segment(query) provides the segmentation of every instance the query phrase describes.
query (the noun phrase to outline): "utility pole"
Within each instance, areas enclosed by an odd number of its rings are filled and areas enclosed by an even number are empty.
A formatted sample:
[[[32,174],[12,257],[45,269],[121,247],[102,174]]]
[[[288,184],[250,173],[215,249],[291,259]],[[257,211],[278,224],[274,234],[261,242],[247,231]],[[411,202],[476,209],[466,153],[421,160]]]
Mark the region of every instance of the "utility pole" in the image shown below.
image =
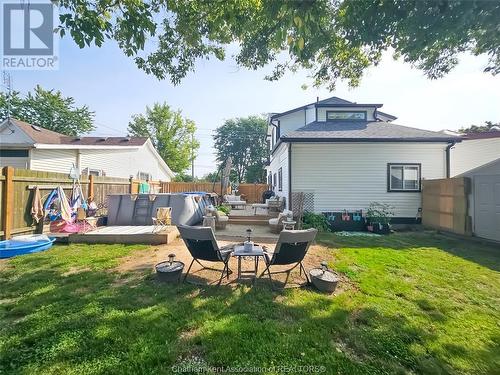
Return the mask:
[[[10,120],[11,116],[11,106],[12,86],[12,81],[11,74],[5,71],[3,73],[3,84],[7,89],[7,115],[7,119]]]
[[[192,159],[192,177],[193,183],[195,178],[194,163],[194,133],[191,134],[192,147],[192,151],[191,155]]]

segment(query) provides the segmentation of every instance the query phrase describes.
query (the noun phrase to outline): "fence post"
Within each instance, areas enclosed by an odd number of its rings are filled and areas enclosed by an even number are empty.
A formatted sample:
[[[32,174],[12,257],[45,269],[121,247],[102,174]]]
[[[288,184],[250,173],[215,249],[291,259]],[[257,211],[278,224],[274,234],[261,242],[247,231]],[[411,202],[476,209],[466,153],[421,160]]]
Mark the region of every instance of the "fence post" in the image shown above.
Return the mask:
[[[130,180],[129,193],[132,194],[133,194],[133,184],[134,178],[132,177],[130,177],[129,182]]]
[[[93,199],[94,195],[94,175],[89,175],[88,178],[89,178],[88,191],[88,197],[89,199]]]
[[[14,171],[14,167],[8,166],[3,168],[3,174],[5,177],[5,184],[3,194],[3,212],[1,213],[3,218],[3,230],[5,239],[9,239],[11,236],[13,221],[14,189],[13,181]]]

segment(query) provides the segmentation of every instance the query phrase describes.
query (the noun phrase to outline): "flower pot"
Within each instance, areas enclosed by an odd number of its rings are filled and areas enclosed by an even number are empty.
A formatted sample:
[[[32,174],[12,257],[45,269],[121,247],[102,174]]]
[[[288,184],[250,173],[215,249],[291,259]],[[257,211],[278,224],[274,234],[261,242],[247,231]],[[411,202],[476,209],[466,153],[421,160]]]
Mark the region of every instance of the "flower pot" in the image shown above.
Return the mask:
[[[164,261],[159,263],[155,266],[156,271],[158,280],[164,282],[179,282],[184,267],[184,263],[179,261],[174,261],[172,262],[168,261]]]
[[[372,232],[378,234],[384,234],[382,235],[390,234],[390,225],[388,224],[384,224],[376,223],[372,225],[373,228]]]
[[[323,269],[319,268],[315,268],[310,270],[309,274],[313,285],[320,291],[327,293],[333,293],[337,286],[339,279],[337,275],[333,271],[329,270],[324,271]]]

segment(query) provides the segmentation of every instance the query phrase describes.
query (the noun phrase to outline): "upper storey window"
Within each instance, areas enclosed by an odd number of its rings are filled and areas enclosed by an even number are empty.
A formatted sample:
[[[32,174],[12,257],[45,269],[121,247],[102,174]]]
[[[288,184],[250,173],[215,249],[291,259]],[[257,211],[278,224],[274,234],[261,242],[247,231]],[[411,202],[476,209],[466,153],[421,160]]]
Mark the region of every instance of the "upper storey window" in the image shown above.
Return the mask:
[[[366,120],[367,118],[367,112],[365,111],[326,111],[326,117],[327,121],[336,120],[342,120],[353,121]]]

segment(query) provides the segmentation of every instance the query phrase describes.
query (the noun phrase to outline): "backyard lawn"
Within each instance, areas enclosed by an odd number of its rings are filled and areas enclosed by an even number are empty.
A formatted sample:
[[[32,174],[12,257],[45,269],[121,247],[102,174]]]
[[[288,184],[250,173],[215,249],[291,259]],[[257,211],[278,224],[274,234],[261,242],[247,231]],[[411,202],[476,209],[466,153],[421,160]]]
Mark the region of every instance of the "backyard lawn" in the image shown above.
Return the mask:
[[[123,260],[152,250],[147,246],[100,245],[58,246],[46,252],[0,262],[0,374],[154,374],[173,373],[205,366],[248,367],[246,374],[256,366],[264,373],[384,374],[403,373],[427,374],[499,374],[500,365],[500,249],[472,242],[451,239],[434,233],[404,233],[378,238],[339,237],[332,234],[321,234],[318,239],[330,256],[330,265],[347,276],[342,292],[334,296],[323,295],[311,289],[288,289],[282,292],[271,292],[265,280],[252,288],[248,286],[197,287],[193,285],[172,286],[156,282],[150,271],[125,271],[119,267]]]

